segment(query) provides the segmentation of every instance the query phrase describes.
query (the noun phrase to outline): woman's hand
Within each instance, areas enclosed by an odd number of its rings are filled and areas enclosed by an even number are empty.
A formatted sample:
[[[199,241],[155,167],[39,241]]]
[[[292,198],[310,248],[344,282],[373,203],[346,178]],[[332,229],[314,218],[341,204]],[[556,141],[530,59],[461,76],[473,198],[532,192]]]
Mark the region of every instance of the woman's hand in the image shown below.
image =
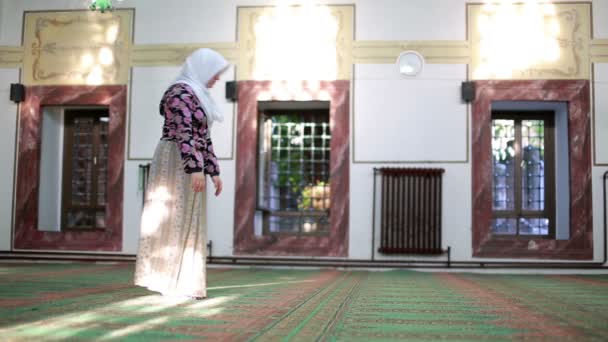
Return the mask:
[[[202,172],[196,172],[191,174],[191,180],[192,188],[194,192],[203,192],[205,189],[206,177],[204,173]]]
[[[217,196],[222,192],[223,184],[221,179],[218,174],[217,176],[213,176],[212,179],[215,189],[215,196]]]

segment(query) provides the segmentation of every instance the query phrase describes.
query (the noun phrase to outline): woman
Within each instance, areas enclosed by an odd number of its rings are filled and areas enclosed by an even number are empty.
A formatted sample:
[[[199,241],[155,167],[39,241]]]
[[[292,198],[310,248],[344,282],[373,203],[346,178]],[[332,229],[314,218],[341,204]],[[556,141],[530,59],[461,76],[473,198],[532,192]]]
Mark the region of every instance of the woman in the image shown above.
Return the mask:
[[[136,264],[134,283],[165,295],[187,296],[198,299],[206,298],[205,260],[206,256],[206,233],[203,228],[202,213],[202,204],[207,175],[211,176],[216,196],[222,192],[222,182],[219,175],[219,167],[210,138],[209,129],[215,121],[222,121],[224,117],[208,92],[228,66],[228,62],[218,53],[209,49],[199,49],[187,58],[180,75],[166,91],[160,103],[160,113],[164,118],[162,138],[157,145],[151,165],[146,198],[141,223],[139,248]]]

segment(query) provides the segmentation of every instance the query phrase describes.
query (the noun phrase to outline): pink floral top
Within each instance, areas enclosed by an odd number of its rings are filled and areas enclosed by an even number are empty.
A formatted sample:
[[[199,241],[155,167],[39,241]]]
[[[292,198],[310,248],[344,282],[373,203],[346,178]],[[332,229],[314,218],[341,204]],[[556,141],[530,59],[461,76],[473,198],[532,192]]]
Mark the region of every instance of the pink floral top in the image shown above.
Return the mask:
[[[208,128],[206,116],[193,90],[188,85],[179,83],[173,85],[167,89],[160,103],[160,114],[164,116],[165,120],[163,127],[163,133],[162,140],[175,141],[177,142],[181,152],[181,156],[184,163],[184,171],[189,174],[202,171],[206,174],[213,176],[220,174],[219,165],[213,147]]]

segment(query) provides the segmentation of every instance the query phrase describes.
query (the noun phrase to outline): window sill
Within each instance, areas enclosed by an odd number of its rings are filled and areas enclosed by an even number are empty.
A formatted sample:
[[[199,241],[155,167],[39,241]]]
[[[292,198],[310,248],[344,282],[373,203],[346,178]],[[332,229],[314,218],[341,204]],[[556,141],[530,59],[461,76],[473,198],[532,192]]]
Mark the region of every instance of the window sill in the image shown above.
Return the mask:
[[[556,239],[550,236],[546,235],[517,235],[497,234],[492,234],[492,239],[501,240],[506,240],[510,241],[517,240],[525,241],[527,242],[533,240],[556,240]]]
[[[553,238],[537,236],[524,237],[520,236],[492,236],[473,252],[473,257],[502,258],[511,258],[516,259],[521,258],[544,259],[579,260],[589,260],[593,259],[593,250],[592,246],[588,248],[582,246],[578,246],[577,240],[557,240]]]

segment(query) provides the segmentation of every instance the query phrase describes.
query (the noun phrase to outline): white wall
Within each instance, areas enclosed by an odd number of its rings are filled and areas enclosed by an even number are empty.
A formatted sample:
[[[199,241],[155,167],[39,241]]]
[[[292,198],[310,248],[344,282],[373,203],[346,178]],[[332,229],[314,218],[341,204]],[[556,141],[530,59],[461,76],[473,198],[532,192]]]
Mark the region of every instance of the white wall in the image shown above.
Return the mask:
[[[236,6],[255,6],[276,4],[278,0],[208,0],[204,1],[188,0],[179,1],[153,0],[125,0],[119,3],[115,0],[115,7],[136,8],[135,33],[135,44],[212,42],[224,42],[235,41],[236,33]],[[335,4],[356,4],[356,40],[464,40],[466,32],[466,0],[320,0],[312,3]],[[84,9],[90,0],[0,0],[4,7],[1,16],[0,45],[21,45],[22,11],[49,10]],[[594,30],[596,38],[608,38],[608,25],[597,18],[608,18],[608,0],[593,0]],[[285,3],[305,3],[307,0],[284,0]],[[589,2],[586,0],[575,0],[572,2]]]
[[[0,251],[10,250],[11,246],[11,228],[13,213],[13,187],[15,160],[15,144],[18,106],[9,100],[10,83],[19,83],[19,69],[0,69],[0,126],[3,130],[0,136],[0,176]]]
[[[17,1],[9,0],[3,0],[2,27],[0,30],[0,44],[5,45],[21,45],[22,37],[22,33],[23,11],[57,10],[84,9],[91,1],[77,0],[51,0],[47,1],[35,0],[21,0]]]
[[[162,135],[162,130],[163,118],[159,112],[159,103],[161,98],[167,87],[179,71],[179,67],[134,67],[132,74],[132,80],[130,93],[131,97],[130,115],[129,122],[129,137],[128,158],[145,159],[152,159],[156,144]]]
[[[607,209],[608,211],[608,205],[604,208],[603,197],[604,188],[603,185],[603,174],[608,171],[608,167],[594,167],[592,171],[592,183],[593,201],[592,205],[593,215],[593,230],[594,252],[594,261],[601,261],[603,258],[603,253],[604,243],[608,243],[608,236],[604,236],[604,214]],[[608,262],[604,264],[608,266]]]
[[[413,111],[410,101],[407,113],[411,121],[433,127],[440,123],[440,127],[429,131],[436,132],[431,136],[420,136],[421,129],[407,124],[410,139],[403,141],[404,132],[396,132],[386,148],[381,148],[387,155],[370,154],[365,145],[375,137],[356,138],[361,154],[359,160],[429,160],[466,161],[466,107],[459,102],[459,83],[466,78],[465,66],[443,65],[428,65],[423,75],[425,82],[421,87],[420,82],[408,82],[395,77],[391,65],[377,66],[358,66],[354,92],[357,120],[364,120],[354,127],[365,127],[375,114],[365,108],[366,102],[387,98],[375,96],[379,91],[374,87],[398,84],[396,90],[416,93],[408,100],[416,100],[416,96],[430,92],[437,86],[445,96],[438,96],[430,107],[421,97],[417,99],[418,107]],[[359,40],[415,39],[465,39],[465,16],[464,1],[444,0],[406,2],[391,0],[364,0],[360,1],[322,1],[326,3],[356,4],[356,35]],[[235,41],[236,34],[236,6],[273,4],[275,1],[215,1],[208,7],[209,2],[188,2],[188,11],[184,12],[181,6],[158,0],[126,0],[121,6],[136,7],[135,44]],[[162,119],[158,114],[158,100],[178,71],[177,67],[138,67],[133,69],[128,156],[138,159],[150,159],[159,136]],[[232,255],[234,203],[234,124],[230,116],[213,130],[213,139],[218,157],[225,159],[220,161],[225,188],[220,198],[214,199],[210,194],[207,202],[208,222],[208,239],[214,242],[213,255]],[[137,188],[137,165],[147,162],[131,160],[127,163],[125,181],[124,253],[136,253],[141,206]],[[363,232],[370,229],[370,224],[353,224],[372,221],[351,218],[350,249],[352,258],[359,258],[371,241],[360,241],[355,239],[370,235]],[[359,199],[351,186],[351,213],[372,215],[367,204],[368,193],[363,193]],[[384,123],[391,128],[391,119],[402,116],[402,111],[394,109],[402,107],[403,96],[402,92],[387,105],[393,109],[383,113],[389,117]],[[370,182],[370,177],[354,178],[355,171],[364,172],[369,167],[361,165],[352,168],[351,182]],[[393,143],[401,145],[408,142],[411,147],[399,156],[391,155]],[[443,148],[434,143],[447,137],[454,137],[455,143]],[[223,100],[224,83],[218,83],[214,89],[216,99]],[[428,154],[414,147],[422,142],[428,143]],[[457,208],[452,212],[446,211],[446,217],[459,216],[462,210]],[[467,165],[448,166],[461,173],[468,169]],[[438,26],[433,19],[440,16],[448,19]],[[455,224],[471,219],[466,216],[451,221]],[[356,204],[362,200],[366,210],[357,210]],[[455,236],[463,237],[454,227]],[[462,243],[468,246],[470,238]],[[377,25],[380,19],[384,25]],[[469,191],[470,185],[462,191]],[[422,92],[413,90],[424,88]],[[375,72],[382,69],[381,75]],[[363,135],[371,133],[362,131]]]
[[[135,254],[137,253],[142,207],[142,191],[140,191],[140,176],[139,165],[143,165],[150,162],[142,159],[142,161],[127,161],[125,164],[124,177],[125,181],[124,185],[123,212],[123,248],[122,252],[125,254]]]
[[[377,251],[380,239],[379,211],[379,186],[376,190],[376,223],[373,222],[373,167],[396,166],[445,168],[443,180],[442,247],[452,246],[452,258],[459,260],[471,259],[471,170],[468,162],[467,107],[460,99],[460,83],[466,79],[466,65],[427,64],[418,77],[408,78],[400,76],[394,64],[365,64],[355,66],[354,89],[352,114],[354,160],[351,160],[350,191],[350,205],[349,258],[366,259],[372,258],[372,228],[375,223],[375,243],[373,250]],[[374,259],[412,259],[407,257],[391,257],[374,252]],[[413,161],[428,162],[433,164],[412,164]]]
[[[121,6],[128,7],[136,7],[135,44],[154,44],[206,42],[230,42],[236,40],[236,9],[232,1],[176,1],[154,0],[125,0]]]
[[[466,10],[465,5],[466,1],[462,0],[368,0],[356,2],[356,40],[466,40]]]
[[[41,148],[41,156],[39,182],[38,211],[38,230],[45,231],[61,231],[62,178],[63,163],[64,119],[63,109],[60,107],[47,107],[43,109]]]
[[[442,220],[442,244],[443,248],[452,247],[452,259],[457,260],[469,260],[472,253],[471,244],[471,169],[469,164],[408,164],[407,167],[429,167],[446,169],[443,177]],[[388,166],[383,164],[351,164],[350,187],[350,207],[349,258],[360,259],[370,259],[372,254],[372,228],[373,222],[372,218],[373,198],[373,168]],[[394,259],[422,259],[418,256],[412,257],[395,257],[380,255],[377,251],[380,244],[380,223],[379,219],[380,197],[380,177],[377,178],[376,199],[375,246],[375,260]],[[437,257],[443,260],[445,256]],[[391,167],[397,166],[391,163]]]
[[[454,260],[471,260],[471,196],[470,141],[466,107],[459,99],[460,82],[466,79],[466,66],[427,64],[421,77],[413,79],[401,79],[391,65],[356,65],[352,95],[351,140],[354,148],[351,163],[349,258],[363,259],[371,257],[372,197],[373,168],[384,166],[441,167],[446,170],[444,177],[443,245],[452,247]],[[274,4],[275,0],[208,0],[204,1],[124,0],[118,7],[135,8],[134,44],[149,44],[231,42],[236,40],[236,7]],[[466,0],[323,0],[319,3],[355,4],[356,40],[466,40]],[[134,67],[131,81],[127,155],[132,159],[125,162],[123,253],[132,254],[137,251],[142,194],[138,191],[138,165],[147,163],[160,136],[162,119],[158,114],[158,102],[167,85],[177,75],[178,67]],[[231,255],[234,225],[235,137],[234,106],[224,100],[224,82],[219,82],[213,90],[215,98],[225,107],[226,121],[213,128],[213,139],[220,162],[225,191],[218,199],[208,193],[207,204],[208,238],[214,242],[213,255]],[[18,82],[18,69],[0,70],[0,123],[4,130],[0,138],[0,165],[7,165],[0,173],[0,250],[10,248],[10,228],[12,213],[14,150],[17,106],[8,101],[8,83]],[[89,1],[79,0],[0,0],[0,45],[21,45],[23,11],[45,10],[83,9]],[[608,160],[608,105],[603,94],[608,92],[608,64],[598,64],[595,68],[595,129],[598,160]],[[595,258],[600,260],[603,223],[601,176],[608,168],[602,165],[593,169],[594,222]],[[595,39],[608,37],[608,0],[593,0]],[[234,70],[230,70],[222,81],[234,79]],[[412,163],[417,161],[430,161],[435,163]],[[375,130],[365,129],[374,124]]]
[[[199,1],[125,0],[120,3],[114,0],[114,5],[119,8],[135,8],[136,12],[135,29],[135,44],[141,44],[218,42],[235,41],[236,32],[236,12],[234,1],[221,1],[215,0]],[[21,45],[23,11],[63,10],[86,9],[91,0],[1,0],[4,7],[1,20],[3,26],[0,32],[0,45]]]
[[[608,63],[596,63],[594,66],[594,76],[595,114],[594,118],[595,124],[594,129],[596,142],[595,140],[596,152],[595,150],[596,163],[601,164],[608,164],[608,96],[605,94],[608,94]]]
[[[209,0],[203,1],[189,0],[177,1],[155,0],[125,0],[120,3],[115,0],[115,7],[135,8],[136,12],[134,43],[140,44],[196,43],[205,42],[228,42],[236,40],[236,6],[256,6],[277,4],[277,0]],[[327,4],[356,4],[356,40],[425,40],[429,39],[452,40],[465,40],[466,22],[465,0],[317,0],[308,2]],[[6,10],[2,13],[3,30],[0,30],[0,43],[4,45],[21,45],[22,11],[80,9],[86,8],[89,0],[2,0]],[[304,3],[308,1],[288,0],[284,3]],[[442,18],[440,23],[436,18]]]
[[[592,5],[593,17],[593,33],[595,39],[608,39],[608,0],[593,0]]]
[[[5,11],[4,6],[5,8],[5,0],[0,0],[0,41],[2,41],[2,33],[3,19]]]
[[[466,79],[466,65],[449,64],[427,64],[418,77],[410,78],[400,76],[394,64],[364,64],[355,66],[353,121],[354,162],[423,162],[427,161],[464,162],[467,158],[467,117],[466,106],[460,99],[460,83]]]
[[[596,162],[599,166],[594,167],[592,176],[593,186],[594,239],[596,241],[594,252],[596,260],[601,260],[603,256],[602,252],[603,246],[598,242],[602,241],[608,244],[608,236],[604,236],[603,232],[605,223],[603,214],[608,210],[608,207],[604,207],[603,198],[604,189],[603,174],[608,171],[608,95],[608,63],[599,63],[594,65],[594,99],[595,103],[594,110],[594,131],[595,135],[594,148]],[[604,14],[603,18],[608,18],[608,1],[604,1]],[[608,19],[604,21],[605,24],[604,37],[608,37]]]
[[[207,218],[206,220],[208,229],[207,234],[208,240],[213,241],[213,247],[212,252],[213,256],[232,256],[233,251],[234,223],[235,181],[236,173],[234,160],[220,160],[221,179],[223,180],[223,191],[218,197],[214,196],[213,185],[208,177],[207,184],[206,208]]]

